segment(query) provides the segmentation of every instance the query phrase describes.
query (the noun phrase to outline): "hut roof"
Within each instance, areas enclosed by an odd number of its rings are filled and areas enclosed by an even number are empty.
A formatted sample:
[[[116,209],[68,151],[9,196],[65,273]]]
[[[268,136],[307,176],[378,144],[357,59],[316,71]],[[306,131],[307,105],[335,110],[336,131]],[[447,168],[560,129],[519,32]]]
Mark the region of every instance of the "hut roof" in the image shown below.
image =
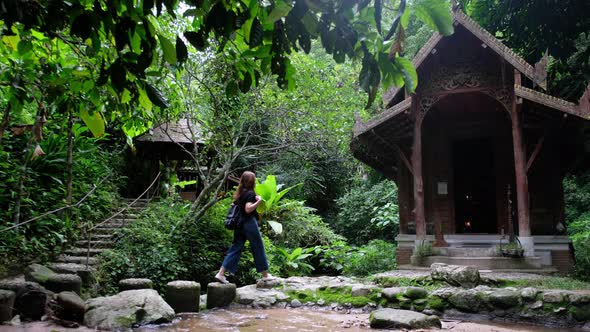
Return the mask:
[[[195,123],[189,119],[184,118],[174,122],[166,122],[157,126],[156,126],[136,139],[137,141],[144,142],[174,143],[189,144],[193,144],[196,139],[196,143],[204,143],[202,130],[199,124]]]

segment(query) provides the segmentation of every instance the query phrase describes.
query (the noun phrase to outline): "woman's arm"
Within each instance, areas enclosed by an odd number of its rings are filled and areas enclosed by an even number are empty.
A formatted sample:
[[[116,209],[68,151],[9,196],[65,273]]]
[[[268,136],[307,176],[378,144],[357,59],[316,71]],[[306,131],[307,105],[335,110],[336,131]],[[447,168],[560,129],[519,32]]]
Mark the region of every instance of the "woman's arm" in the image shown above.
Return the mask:
[[[245,208],[246,213],[250,214],[255,211],[262,200],[260,196],[257,195],[256,198],[256,202],[252,203],[253,202],[248,202],[246,203]]]

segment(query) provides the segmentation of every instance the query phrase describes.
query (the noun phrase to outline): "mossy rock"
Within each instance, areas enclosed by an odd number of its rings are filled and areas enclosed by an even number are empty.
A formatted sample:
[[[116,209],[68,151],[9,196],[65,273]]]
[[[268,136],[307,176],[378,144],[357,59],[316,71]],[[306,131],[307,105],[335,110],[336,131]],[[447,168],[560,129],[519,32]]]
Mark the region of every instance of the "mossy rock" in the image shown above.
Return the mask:
[[[48,281],[51,277],[55,275],[56,273],[50,269],[42,265],[38,264],[32,264],[27,267],[25,273],[25,280],[38,283],[43,284]]]
[[[573,306],[569,308],[569,312],[572,316],[575,319],[582,322],[590,321],[590,304],[581,307],[577,307]]]
[[[504,309],[515,307],[520,305],[521,301],[520,294],[515,291],[503,289],[499,289],[490,293],[487,299],[493,306]]]
[[[411,299],[422,299],[427,297],[428,296],[428,292],[423,288],[419,287],[407,287],[404,292],[404,296]]]
[[[412,302],[413,309],[421,312],[422,311],[426,308],[428,300],[426,299],[417,299]]]
[[[446,305],[444,300],[437,296],[432,296],[427,299],[427,308],[433,309],[442,312],[446,309]]]

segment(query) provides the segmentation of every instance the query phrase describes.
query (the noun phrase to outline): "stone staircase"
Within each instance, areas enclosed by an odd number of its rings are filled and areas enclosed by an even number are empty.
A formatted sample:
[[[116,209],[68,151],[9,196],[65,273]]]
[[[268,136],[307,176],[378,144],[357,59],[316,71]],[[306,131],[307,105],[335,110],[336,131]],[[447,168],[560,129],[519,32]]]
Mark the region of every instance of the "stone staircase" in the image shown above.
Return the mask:
[[[56,261],[48,264],[49,268],[58,273],[76,274],[80,276],[85,283],[90,281],[94,266],[98,263],[97,256],[106,250],[114,246],[114,236],[116,231],[129,225],[134,222],[141,211],[147,207],[148,199],[139,199],[133,205],[119,215],[93,229],[90,235],[90,242],[86,239],[82,239],[76,242],[73,248],[66,250],[63,255],[59,256]],[[122,202],[126,205],[132,203],[134,199],[126,199]]]

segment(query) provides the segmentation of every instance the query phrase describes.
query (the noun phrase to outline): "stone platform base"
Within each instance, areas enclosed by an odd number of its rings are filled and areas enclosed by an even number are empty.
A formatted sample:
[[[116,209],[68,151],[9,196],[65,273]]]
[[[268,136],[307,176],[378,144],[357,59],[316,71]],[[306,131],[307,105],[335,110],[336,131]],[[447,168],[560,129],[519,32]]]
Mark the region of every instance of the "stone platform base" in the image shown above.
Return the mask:
[[[419,266],[429,267],[434,263],[444,263],[450,265],[465,265],[474,266],[482,270],[491,270],[512,269],[516,270],[531,269],[541,269],[541,258],[537,257],[510,258],[508,257],[467,257],[445,256],[431,256],[423,257],[411,256],[411,261],[412,265]]]

